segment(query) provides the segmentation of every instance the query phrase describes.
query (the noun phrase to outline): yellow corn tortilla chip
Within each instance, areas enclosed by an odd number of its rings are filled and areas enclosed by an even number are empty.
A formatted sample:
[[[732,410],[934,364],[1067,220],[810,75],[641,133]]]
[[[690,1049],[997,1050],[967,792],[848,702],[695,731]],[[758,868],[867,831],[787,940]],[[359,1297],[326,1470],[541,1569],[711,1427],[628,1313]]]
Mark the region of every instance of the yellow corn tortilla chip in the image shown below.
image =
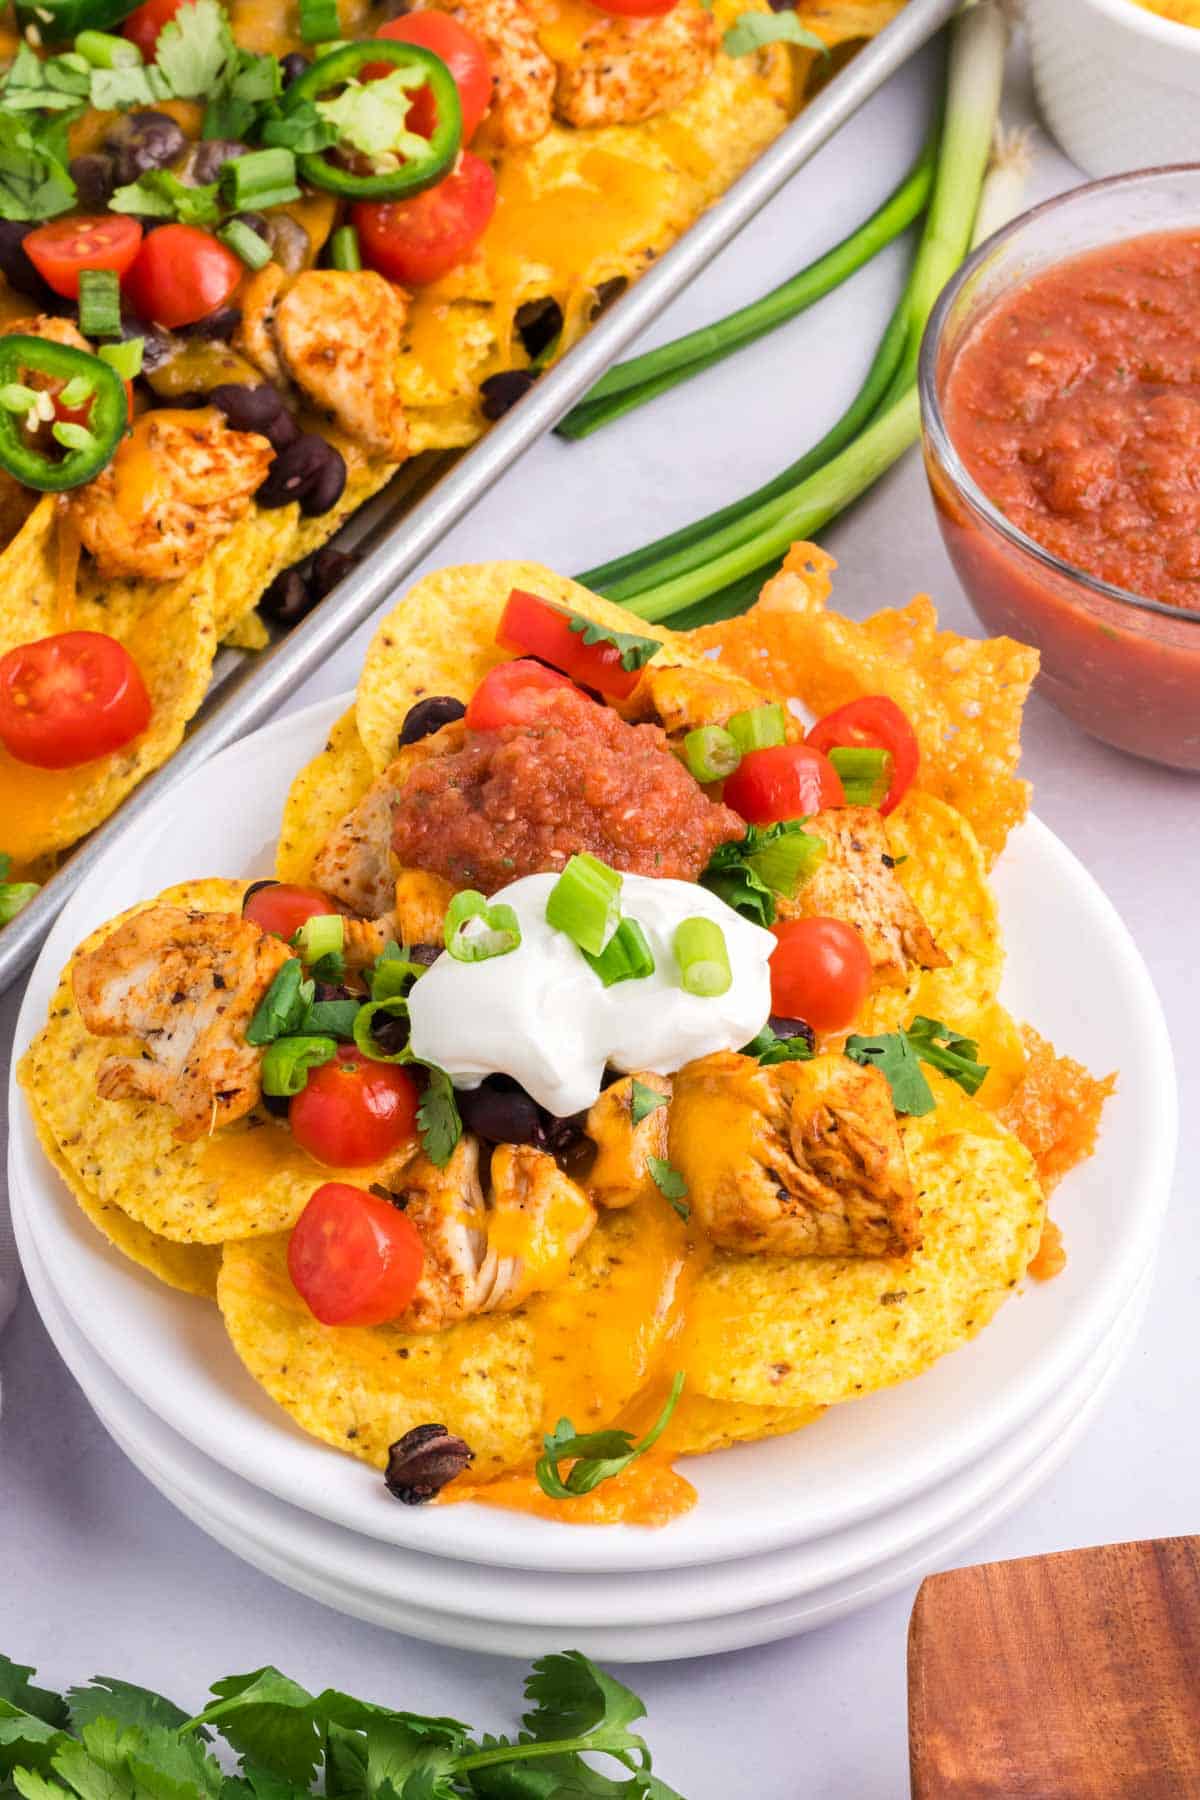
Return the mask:
[[[908,1259],[781,1258],[717,1255],[695,1289],[682,1357],[690,1388],[714,1398],[742,1404],[799,1408],[835,1404],[915,1376],[979,1333],[1025,1273],[1040,1241],[1045,1203],[1032,1156],[994,1117],[933,1071],[928,1071],[938,1104],[932,1114],[901,1120],[901,1130],[922,1214],[923,1246]]]
[[[736,1404],[689,1390],[685,1385],[659,1444],[659,1451],[666,1456],[697,1455],[796,1431],[814,1422],[823,1415],[824,1408],[800,1409]]]
[[[938,628],[935,608],[925,595],[900,610],[882,610],[861,623],[827,611],[834,560],[812,544],[797,543],[789,551],[780,574],[767,583],[757,604],[745,615],[696,630],[695,641],[720,650],[721,658],[739,673],[781,695],[798,698],[819,715],[865,694],[887,694],[905,711],[921,743],[920,787],[958,808],[971,823],[991,865],[1028,807],[1030,785],[1016,777],[1022,709],[1038,667],[1038,652],[1004,637],[972,640]]]
[[[276,876],[281,881],[305,884],[311,882],[313,859],[337,823],[352,809],[376,774],[359,737],[355,712],[353,708],[334,723],[325,747],[294,778],[286,803],[276,855]]]

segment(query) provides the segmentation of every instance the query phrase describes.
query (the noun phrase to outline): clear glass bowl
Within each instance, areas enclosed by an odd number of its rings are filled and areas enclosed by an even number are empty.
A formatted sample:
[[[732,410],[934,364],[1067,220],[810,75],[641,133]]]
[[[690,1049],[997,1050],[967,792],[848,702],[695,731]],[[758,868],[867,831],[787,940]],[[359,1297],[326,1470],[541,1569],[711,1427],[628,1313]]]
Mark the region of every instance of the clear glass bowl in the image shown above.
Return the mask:
[[[969,475],[948,433],[941,402],[957,350],[988,307],[1046,267],[1076,255],[1146,233],[1200,229],[1200,164],[1139,172],[1084,186],[1031,210],[983,244],[944,290],[931,317],[922,349],[919,377],[926,466],[944,541],[971,604],[987,630],[1033,644],[1042,655],[1039,691],[1085,731],[1123,750],[1181,769],[1200,771],[1200,613],[1114,587],[1046,550],[1006,518]]]

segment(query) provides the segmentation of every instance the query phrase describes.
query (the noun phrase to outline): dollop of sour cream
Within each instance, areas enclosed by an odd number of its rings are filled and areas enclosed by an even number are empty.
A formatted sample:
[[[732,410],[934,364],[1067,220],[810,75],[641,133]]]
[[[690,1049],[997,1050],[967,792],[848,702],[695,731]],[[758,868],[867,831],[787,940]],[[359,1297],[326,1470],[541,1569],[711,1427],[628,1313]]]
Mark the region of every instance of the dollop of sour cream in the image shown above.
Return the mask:
[[[640,1069],[667,1075],[709,1053],[740,1048],[762,1029],[770,1014],[769,958],[777,943],[772,933],[748,921],[703,887],[683,881],[623,875],[621,916],[638,920],[656,962],[653,975],[605,987],[569,936],[546,922],[546,901],[558,877],[549,873],[523,877],[490,897],[514,908],[522,931],[517,950],[479,962],[461,962],[444,953],[414,985],[409,998],[412,1053],[443,1068],[457,1087],[476,1088],[489,1074],[508,1074],[554,1116],[567,1116],[590,1107],[599,1095],[606,1064],[628,1073]],[[732,977],[729,989],[720,996],[700,997],[684,991],[672,944],[677,926],[696,915],[715,921],[724,934]]]

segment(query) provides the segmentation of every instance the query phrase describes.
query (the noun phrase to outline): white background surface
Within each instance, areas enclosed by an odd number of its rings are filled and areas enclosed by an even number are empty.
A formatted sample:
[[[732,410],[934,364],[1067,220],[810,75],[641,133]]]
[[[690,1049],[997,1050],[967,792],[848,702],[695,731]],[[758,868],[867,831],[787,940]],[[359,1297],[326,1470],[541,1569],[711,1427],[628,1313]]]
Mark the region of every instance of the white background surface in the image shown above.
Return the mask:
[[[430,1648],[339,1617],[248,1570],[175,1513],[121,1458],[57,1359],[26,1295],[0,1344],[0,1650],[39,1667],[49,1684],[62,1686],[100,1672],[146,1682],[198,1706],[210,1679],[274,1661],[307,1685],[333,1685],[413,1709],[451,1712],[488,1729],[510,1729],[517,1711],[520,1665]],[[1200,1454],[1195,1320],[1200,1299],[1200,1123],[1196,894],[1200,881],[1200,780],[1139,763],[1089,741],[1035,698],[1027,716],[1024,771],[1035,781],[1037,810],[1104,884],[1139,942],[1166,1006],[1180,1065],[1184,1133],[1167,1246],[1141,1340],[1097,1422],[1047,1488],[973,1548],[975,1561],[1200,1529]],[[900,255],[875,264],[805,318],[585,444],[542,443],[442,545],[436,563],[524,555],[573,573],[725,502],[769,477],[824,431],[858,386],[903,274]],[[691,1800],[881,1800],[906,1793],[905,1638],[911,1592],[819,1634],[735,1656],[630,1671],[650,1710],[649,1729],[660,1773]],[[746,300],[817,254],[883,198],[916,151],[935,89],[936,61],[930,55],[895,81],[664,317],[656,336],[673,336]],[[842,561],[836,602],[857,615],[928,589],[951,627],[977,631],[940,546],[918,459],[912,456],[824,540]],[[295,698],[296,705],[352,685],[366,633]],[[1042,140],[1029,200],[1073,184],[1076,173]],[[1031,116],[1023,68],[1015,67],[1007,110],[1015,122]],[[16,1001],[0,1002],[0,1044],[10,1037]]]

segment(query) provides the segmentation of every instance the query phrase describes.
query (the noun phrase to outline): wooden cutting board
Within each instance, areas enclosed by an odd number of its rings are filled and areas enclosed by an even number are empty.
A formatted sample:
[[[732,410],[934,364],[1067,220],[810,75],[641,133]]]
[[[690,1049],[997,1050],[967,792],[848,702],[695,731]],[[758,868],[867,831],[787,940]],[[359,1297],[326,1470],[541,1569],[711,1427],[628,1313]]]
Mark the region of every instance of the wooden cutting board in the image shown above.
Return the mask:
[[[1200,1800],[1200,1536],[1122,1544],[966,1568],[929,1577],[919,1590],[911,1618],[908,1657],[912,1800]]]

